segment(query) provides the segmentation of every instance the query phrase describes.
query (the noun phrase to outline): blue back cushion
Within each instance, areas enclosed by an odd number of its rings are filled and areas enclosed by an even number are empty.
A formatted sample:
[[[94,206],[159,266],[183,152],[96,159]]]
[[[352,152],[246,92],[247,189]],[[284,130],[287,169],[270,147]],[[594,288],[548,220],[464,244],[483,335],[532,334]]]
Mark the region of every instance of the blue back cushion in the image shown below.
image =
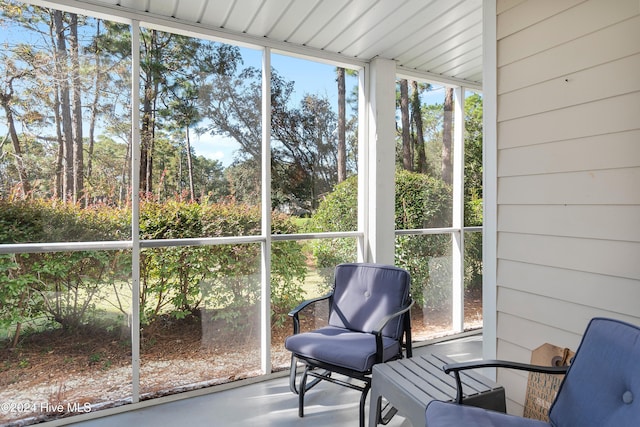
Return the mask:
[[[386,315],[399,311],[409,301],[410,289],[410,276],[407,271],[393,266],[374,264],[341,264],[336,267],[334,293],[331,311],[329,318],[329,325],[362,332],[371,332]],[[396,339],[400,338],[402,331],[401,316],[388,323],[383,331],[383,335]]]
[[[589,324],[556,399],[550,410],[549,417],[552,425],[558,427],[617,427],[640,426],[640,328],[630,324],[611,319],[595,318]]]

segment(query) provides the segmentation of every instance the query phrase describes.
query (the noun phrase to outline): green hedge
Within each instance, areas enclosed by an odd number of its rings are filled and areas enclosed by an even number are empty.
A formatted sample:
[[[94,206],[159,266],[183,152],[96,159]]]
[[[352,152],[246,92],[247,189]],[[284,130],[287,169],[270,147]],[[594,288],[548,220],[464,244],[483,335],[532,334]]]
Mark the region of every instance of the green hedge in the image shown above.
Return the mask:
[[[131,281],[131,255],[129,250],[104,250],[0,255],[0,327],[9,328],[31,319],[44,319],[48,322],[70,330],[90,324],[103,324],[108,312],[120,314],[116,321],[127,315],[130,309]],[[245,308],[258,303],[260,294],[261,245],[257,243],[145,249],[141,252],[141,293],[140,300],[143,325],[165,316],[179,318],[199,313],[202,306],[215,307],[215,315],[235,324]],[[130,210],[106,206],[100,206],[84,209],[73,205],[39,200],[16,201],[0,200],[0,243],[130,240]],[[140,213],[140,239],[177,239],[181,238],[256,235],[260,234],[260,208],[236,203],[204,204],[177,202],[158,203],[143,201]],[[306,272],[305,257],[299,244],[289,241],[274,243],[272,250],[272,305],[275,311],[287,311],[303,297],[302,285]],[[272,233],[294,233],[296,228],[288,216],[273,214]]]
[[[409,229],[451,226],[451,189],[441,181],[422,174],[405,171],[398,171],[395,178],[395,229]],[[406,268],[412,275],[412,293],[417,302],[421,305],[425,303],[436,305],[441,303],[448,294],[450,287],[440,282],[431,280],[429,268],[441,271],[447,267],[438,261],[450,255],[451,243],[449,235],[434,235],[432,236],[398,236],[395,241],[395,265]],[[353,176],[336,186],[334,191],[322,201],[316,213],[312,216],[309,226],[309,231],[352,231],[357,229],[357,177]],[[350,239],[325,239],[314,243],[314,251],[319,267],[329,267],[354,257],[356,252],[355,242]]]

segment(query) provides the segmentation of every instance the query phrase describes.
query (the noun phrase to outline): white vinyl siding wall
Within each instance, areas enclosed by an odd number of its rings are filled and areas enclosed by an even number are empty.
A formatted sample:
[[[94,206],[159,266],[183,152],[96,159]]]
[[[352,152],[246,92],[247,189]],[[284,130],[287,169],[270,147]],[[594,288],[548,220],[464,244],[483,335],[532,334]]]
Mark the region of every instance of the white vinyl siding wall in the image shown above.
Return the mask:
[[[528,362],[532,350],[545,342],[576,348],[589,319],[595,316],[608,316],[640,324],[640,0],[498,0],[496,4],[497,20],[497,352],[498,358]],[[501,370],[497,379],[507,387],[509,413],[521,414],[526,386],[526,373]]]

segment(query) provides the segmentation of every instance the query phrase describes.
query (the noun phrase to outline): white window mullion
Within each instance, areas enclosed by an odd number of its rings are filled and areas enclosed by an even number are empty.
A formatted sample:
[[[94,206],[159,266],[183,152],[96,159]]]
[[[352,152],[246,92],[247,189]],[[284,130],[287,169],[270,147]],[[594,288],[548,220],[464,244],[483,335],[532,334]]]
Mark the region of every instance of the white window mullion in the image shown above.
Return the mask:
[[[131,219],[132,247],[132,289],[131,340],[132,362],[132,403],[139,403],[140,387],[140,255],[139,222],[140,202],[139,198],[140,176],[140,99],[139,95],[140,57],[140,30],[139,21],[134,20],[131,24],[132,39],[131,44],[132,61],[131,72],[131,157],[131,193],[132,215]]]
[[[271,262],[271,160],[270,150],[271,130],[271,93],[270,89],[271,73],[271,50],[267,46],[263,52],[262,75],[262,143],[262,216],[261,227],[263,239],[262,247],[261,276],[261,369],[264,374],[269,374],[271,370],[271,326],[270,322],[271,316],[270,296],[271,292],[270,284]]]
[[[462,332],[464,328],[464,131],[465,127],[464,104],[464,87],[455,87],[454,92],[454,124],[453,147],[453,225],[454,230],[453,234],[452,270],[452,301],[453,331]]]
[[[369,185],[368,173],[369,167],[369,160],[367,140],[368,140],[369,104],[370,100],[369,87],[370,82],[369,73],[369,67],[365,66],[360,71],[358,77],[358,89],[359,93],[358,100],[358,162],[357,166],[358,170],[358,226],[357,230],[366,234],[357,239],[357,261],[361,262],[365,261],[369,251],[368,246],[369,241],[367,232],[368,228],[369,220],[367,215],[369,199],[368,191]]]

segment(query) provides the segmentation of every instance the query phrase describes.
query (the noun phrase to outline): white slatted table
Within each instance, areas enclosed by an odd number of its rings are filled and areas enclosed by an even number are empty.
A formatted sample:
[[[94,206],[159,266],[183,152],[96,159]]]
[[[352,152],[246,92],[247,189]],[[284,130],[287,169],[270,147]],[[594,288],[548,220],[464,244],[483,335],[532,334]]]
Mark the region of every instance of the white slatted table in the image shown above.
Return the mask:
[[[455,380],[453,376],[444,373],[442,368],[445,364],[455,362],[443,355],[431,354],[374,365],[372,372],[372,381],[369,420],[369,427],[376,427],[379,421],[377,416],[380,410],[382,396],[403,416],[410,420],[414,427],[421,427],[425,425],[425,412],[427,404],[433,400],[451,401],[455,400],[456,392]],[[503,412],[506,412],[505,393],[503,387],[476,372],[470,370],[461,373],[464,394],[462,403]],[[396,413],[392,411],[391,416]]]

